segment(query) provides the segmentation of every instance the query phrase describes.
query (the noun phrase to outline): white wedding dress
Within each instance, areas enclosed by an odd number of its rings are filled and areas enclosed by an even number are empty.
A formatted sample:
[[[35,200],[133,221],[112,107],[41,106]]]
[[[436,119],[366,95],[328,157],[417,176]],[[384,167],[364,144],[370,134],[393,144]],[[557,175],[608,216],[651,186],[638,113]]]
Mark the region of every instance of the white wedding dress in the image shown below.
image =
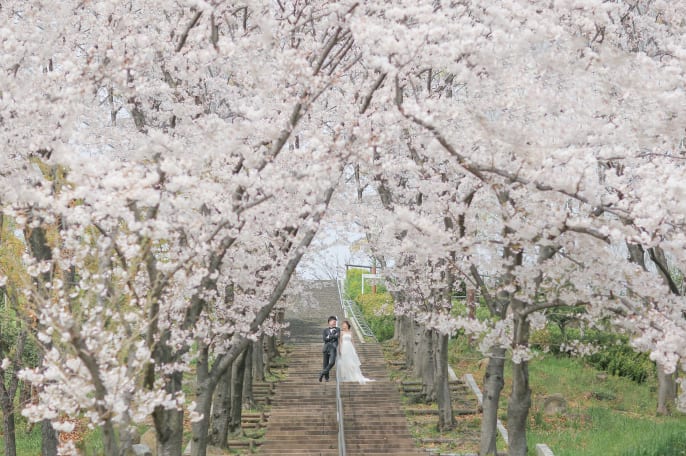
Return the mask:
[[[338,372],[338,380],[344,382],[356,382],[364,384],[375,380],[364,377],[361,372],[360,365],[360,361],[352,342],[352,335],[349,333],[342,333],[342,338],[341,351],[338,356],[336,365]]]

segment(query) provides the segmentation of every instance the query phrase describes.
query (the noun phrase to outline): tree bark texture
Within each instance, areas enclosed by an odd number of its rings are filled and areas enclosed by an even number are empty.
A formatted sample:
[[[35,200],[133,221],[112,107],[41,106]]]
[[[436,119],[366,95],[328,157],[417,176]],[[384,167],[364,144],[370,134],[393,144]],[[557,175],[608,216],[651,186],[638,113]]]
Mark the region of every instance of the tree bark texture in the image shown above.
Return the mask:
[[[33,257],[40,262],[52,259],[52,252],[47,242],[47,238],[44,229],[39,226],[24,233]],[[57,434],[53,428],[49,420],[43,420],[41,423],[41,437],[42,441],[41,450],[41,456],[57,456],[57,446],[58,448]],[[48,272],[40,275],[40,279],[36,283],[37,288],[40,293],[45,294],[46,290],[45,284],[50,280],[50,273]],[[39,364],[42,364],[42,355]],[[50,349],[49,343],[46,349]]]
[[[407,338],[406,331],[406,317],[402,315],[395,315],[394,332],[394,337],[393,339],[401,350],[406,346],[405,342]]]
[[[661,366],[657,365],[658,389],[658,397],[656,413],[658,416],[671,414],[675,407],[677,396],[677,385],[676,381],[678,374],[678,368],[673,374],[665,374]],[[649,249],[650,257],[657,267],[659,273],[669,288],[672,294],[680,296],[682,293],[672,277],[665,253],[660,246],[656,246]]]
[[[229,435],[236,435],[241,432],[242,404],[243,400],[242,396],[243,390],[243,383],[245,375],[246,357],[245,350],[233,364],[232,369],[231,401],[231,405],[229,427]]]
[[[436,350],[435,353],[435,389],[439,413],[438,430],[443,431],[455,428],[455,421],[453,415],[448,369],[448,347],[449,335],[435,332],[434,338]]]
[[[483,383],[483,396],[482,405],[483,411],[482,415],[480,444],[479,455],[484,456],[491,455],[495,456],[497,452],[496,442],[497,434],[498,406],[501,392],[504,386],[504,370],[506,349],[502,347],[492,347]]]
[[[230,419],[231,399],[231,388],[232,368],[231,366],[221,378],[216,388],[213,401],[211,422],[210,443],[215,446],[228,450],[228,428]]]
[[[415,334],[414,324],[411,318],[407,316],[401,316],[403,330],[402,331],[401,349],[405,355],[405,367],[409,373],[414,369],[413,361],[414,341]]]
[[[507,414],[507,419],[509,439],[509,456],[527,456],[526,430],[528,413],[531,405],[531,393],[529,382],[528,361],[522,360],[518,363],[513,363],[512,372],[512,391],[509,400]],[[524,307],[522,303],[517,303],[513,305],[514,317],[514,335],[513,340],[515,348],[519,346],[528,346],[529,334],[529,323],[526,315],[522,315],[518,308]]]
[[[422,328],[417,324],[416,333],[414,355],[414,376],[420,378],[422,382],[422,387],[421,396],[426,403],[436,401],[435,378],[435,360],[436,356],[432,331]]]
[[[57,456],[57,451],[58,443],[57,434],[49,420],[43,420],[41,423],[41,438],[42,442],[41,447],[41,456]]]
[[[392,341],[401,346],[403,345],[403,330],[404,332],[403,322],[404,316],[398,315],[394,315],[394,331]],[[402,292],[396,291],[390,291],[391,296],[393,301],[397,303],[402,302],[404,295]]]
[[[155,425],[157,441],[157,456],[181,456],[183,450],[182,446],[183,442],[183,419],[184,413],[183,409],[179,410],[173,409],[168,409],[158,406],[153,413],[153,417]],[[182,391],[182,372],[173,372],[168,376],[166,387],[166,392],[174,397]]]
[[[15,410],[14,404],[17,390],[19,384],[19,380],[17,375],[22,365],[23,355],[25,344],[28,333],[26,329],[21,329],[16,339],[14,352],[12,356],[12,372],[8,374],[4,369],[0,369],[0,404],[2,408],[3,418],[5,455],[10,456],[16,456],[16,433]],[[0,355],[4,358],[10,356],[10,351],[6,344],[10,341],[6,340],[7,334],[0,334],[0,345],[2,348]]]
[[[658,381],[658,392],[656,413],[658,416],[669,415],[672,411],[677,397],[676,374],[666,374],[660,365],[656,365],[656,369]],[[658,272],[672,293],[676,295],[680,295],[680,291],[671,277],[666,257],[663,250],[658,246],[648,249],[649,256],[655,264]],[[630,260],[634,263],[640,265],[643,270],[647,270],[645,263],[645,249],[639,244],[626,243]]]
[[[196,403],[198,408],[197,412],[203,415],[201,420],[192,423],[191,456],[205,456],[208,442],[209,428],[211,408],[212,403],[211,399],[213,386],[209,384],[209,349],[206,345],[200,344],[198,351],[198,359],[196,369]]]
[[[670,374],[666,374],[663,368],[658,364],[656,368],[657,370],[658,386],[658,401],[656,413],[659,416],[664,416],[671,415],[674,410],[677,395],[676,372]]]
[[[245,362],[243,383],[242,388],[242,404],[247,408],[251,409],[255,407],[255,402],[253,392],[253,349],[256,343],[255,341],[248,346],[244,355]]]
[[[280,356],[280,353],[277,347],[277,343],[276,336],[266,336],[266,350],[270,360],[272,360]]]
[[[3,393],[0,401],[2,405],[3,419],[4,440],[5,456],[16,456],[16,438],[15,417],[13,403],[13,398],[10,398],[9,395]]]
[[[253,375],[254,380],[260,382],[265,382],[265,366],[264,357],[265,353],[264,346],[264,336],[260,336],[260,337],[257,341],[253,343],[253,348],[252,353],[253,357],[252,361]]]
[[[0,370],[1,377],[0,378],[0,405],[2,408],[3,417],[4,439],[5,455],[10,456],[16,456],[16,438],[14,409],[13,405],[15,392],[10,391],[14,383],[17,376],[13,374],[10,380],[10,384],[6,387],[4,381],[5,374],[4,370]],[[5,357],[8,352],[5,341],[6,335],[0,332],[0,356]],[[0,304],[3,308],[7,307],[6,286],[0,287]],[[4,214],[0,211],[0,244],[1,246],[4,223]]]

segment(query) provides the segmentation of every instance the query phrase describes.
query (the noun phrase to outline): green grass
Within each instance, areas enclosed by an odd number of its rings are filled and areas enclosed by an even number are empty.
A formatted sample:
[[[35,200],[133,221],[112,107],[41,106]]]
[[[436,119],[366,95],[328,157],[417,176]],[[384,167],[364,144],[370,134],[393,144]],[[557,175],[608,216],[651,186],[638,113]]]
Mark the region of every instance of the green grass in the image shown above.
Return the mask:
[[[686,416],[657,417],[655,413],[657,404],[656,379],[652,376],[639,384],[627,378],[606,374],[584,363],[583,360],[546,354],[533,359],[529,365],[532,405],[529,415],[528,443],[530,455],[534,455],[536,443],[546,443],[556,456],[686,456]],[[449,356],[450,364],[459,376],[468,372],[473,374],[477,382],[482,382],[487,360],[463,337],[451,341]],[[567,402],[568,409],[565,415],[547,416],[542,412],[544,396],[556,393],[562,394]],[[511,378],[511,362],[506,363],[505,386],[501,396],[499,416],[506,426],[507,400],[510,392]],[[499,450],[505,450],[500,443]]]
[[[603,456],[607,455],[630,456],[657,456],[686,455],[686,416],[655,417],[656,399],[655,386],[651,381],[639,384],[625,378],[609,375],[605,380],[598,377],[599,371],[584,365],[581,360],[547,356],[530,363],[530,381],[532,392],[532,407],[530,412],[529,447],[533,449],[536,443],[546,443],[557,456]],[[549,417],[542,413],[542,402],[545,395],[559,393],[567,399],[568,411],[565,415]]]
[[[17,449],[17,454],[28,456],[39,456],[41,452],[41,433],[39,424],[34,425],[30,433],[26,432],[26,424],[18,422],[16,431],[17,435],[16,441]],[[0,447],[4,452],[4,434],[0,438]]]
[[[17,454],[23,456],[40,456],[41,452],[41,425],[38,423],[29,428],[23,418],[17,420],[16,436]],[[102,437],[99,429],[89,431],[85,432],[83,441],[78,444],[79,448],[84,456],[103,455]],[[0,435],[0,447],[4,452],[4,435]]]
[[[686,454],[686,442],[683,438],[686,432],[686,423],[675,418],[657,420],[653,418],[626,415],[606,408],[590,408],[585,410],[584,415],[562,420],[557,425],[550,427],[546,424],[533,427],[529,434],[530,448],[537,443],[546,443],[553,451],[556,456],[598,455],[645,456],[673,456]],[[675,439],[681,440],[681,445]]]

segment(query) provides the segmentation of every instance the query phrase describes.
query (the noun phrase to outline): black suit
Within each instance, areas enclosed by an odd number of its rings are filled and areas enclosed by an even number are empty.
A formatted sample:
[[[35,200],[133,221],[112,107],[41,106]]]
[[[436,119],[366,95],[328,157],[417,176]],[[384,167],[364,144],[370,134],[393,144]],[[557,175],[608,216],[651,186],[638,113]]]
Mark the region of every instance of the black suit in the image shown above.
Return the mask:
[[[323,351],[323,369],[320,375],[320,379],[322,377],[329,379],[329,372],[334,365],[335,364],[339,337],[340,332],[339,328],[335,327],[333,328],[326,328],[323,332],[323,340],[324,344]]]

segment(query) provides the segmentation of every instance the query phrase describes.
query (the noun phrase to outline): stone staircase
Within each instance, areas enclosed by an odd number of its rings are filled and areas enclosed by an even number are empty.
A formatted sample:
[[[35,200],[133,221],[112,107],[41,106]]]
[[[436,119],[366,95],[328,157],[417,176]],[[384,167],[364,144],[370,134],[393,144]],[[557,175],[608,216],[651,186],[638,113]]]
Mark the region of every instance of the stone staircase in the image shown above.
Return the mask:
[[[409,432],[406,417],[400,404],[400,395],[396,384],[389,379],[381,347],[378,343],[370,343],[362,344],[357,342],[355,346],[361,361],[363,375],[376,381],[362,385],[351,383],[341,383],[341,390],[344,412],[346,455],[371,455],[390,454],[400,456],[414,456],[426,454],[417,448]]]
[[[271,410],[263,443],[258,452],[262,455],[331,455],[338,455],[338,425],[336,417],[336,383],[332,374],[331,382],[317,382],[322,362],[322,344],[321,335],[329,315],[337,315],[341,321],[342,317],[335,281],[321,281],[308,287],[313,303],[298,303],[286,312],[290,334],[287,341],[291,346],[286,379],[278,384],[274,395],[271,399]],[[364,385],[353,383],[341,383],[341,391],[344,413],[346,455],[371,455],[388,454],[402,456],[426,454],[416,448],[409,433],[406,419],[400,405],[400,396],[396,385],[389,380],[381,348],[377,343],[362,344],[357,341],[356,348],[361,359],[363,375],[377,381]]]
[[[304,289],[300,295],[300,299],[287,309],[285,318],[289,325],[289,335],[284,339],[288,343],[322,343],[322,332],[327,326],[327,318],[332,315],[337,316],[342,322],[343,312],[340,305],[336,282],[332,280],[304,281],[303,285]],[[317,365],[322,364],[320,359]],[[321,345],[319,349],[321,356]]]
[[[276,392],[271,401],[272,405],[265,435],[259,454],[266,455],[338,455],[335,392],[335,381],[318,383],[317,378],[322,362],[321,343],[297,343],[292,345],[288,363],[287,378],[276,386]]]

